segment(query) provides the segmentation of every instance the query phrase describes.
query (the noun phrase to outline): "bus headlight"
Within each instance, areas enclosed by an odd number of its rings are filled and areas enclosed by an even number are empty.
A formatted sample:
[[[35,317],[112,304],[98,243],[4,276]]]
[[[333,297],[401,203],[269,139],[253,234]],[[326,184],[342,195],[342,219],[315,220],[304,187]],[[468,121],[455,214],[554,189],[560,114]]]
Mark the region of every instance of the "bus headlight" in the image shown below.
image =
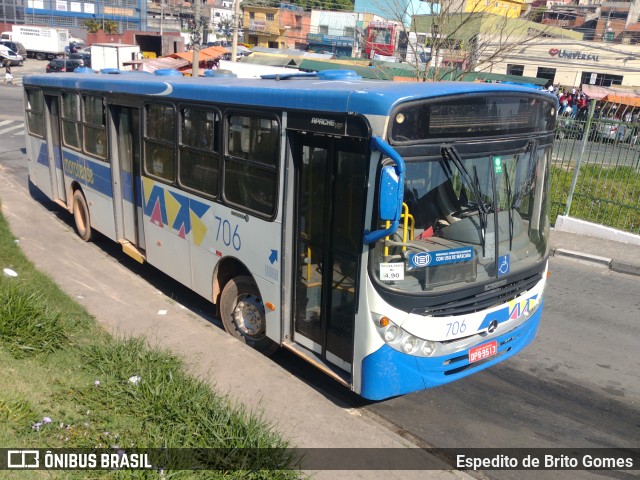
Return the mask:
[[[424,357],[432,356],[436,353],[438,343],[417,337],[407,332],[392,321],[389,317],[372,313],[372,318],[375,324],[376,329],[384,342],[392,348],[403,353]]]
[[[399,328],[395,325],[390,325],[385,329],[384,334],[384,338],[386,342],[393,342],[397,337],[399,332]]]
[[[430,341],[425,341],[422,347],[422,351],[423,355],[428,356],[430,356],[435,350],[436,346],[434,342]]]
[[[412,336],[407,336],[402,344],[402,348],[405,353],[411,353],[415,348],[417,346],[418,340],[416,337]]]

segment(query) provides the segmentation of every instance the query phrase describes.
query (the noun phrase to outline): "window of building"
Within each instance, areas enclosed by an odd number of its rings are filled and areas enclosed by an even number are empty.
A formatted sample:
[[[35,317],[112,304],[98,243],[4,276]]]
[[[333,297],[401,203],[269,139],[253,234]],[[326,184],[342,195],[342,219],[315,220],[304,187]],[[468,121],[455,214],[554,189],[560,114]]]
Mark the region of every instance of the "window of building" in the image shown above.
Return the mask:
[[[546,79],[553,83],[555,78],[556,70],[555,68],[542,67],[538,67],[537,71],[536,78],[541,78]]]
[[[327,25],[319,25],[318,29],[318,33],[323,34],[328,34],[329,30],[329,26]]]
[[[249,18],[251,19],[255,19],[255,12],[249,12]]]
[[[274,21],[275,18],[273,13],[266,13],[266,20],[269,21]]]
[[[593,72],[582,72],[581,81],[582,84],[596,85],[601,86],[608,87],[614,85],[622,85],[623,76]]]
[[[507,67],[506,74],[508,75],[523,76],[524,69],[524,65],[508,64]]]
[[[29,133],[36,136],[43,138],[45,129],[44,116],[44,98],[41,90],[31,89],[26,89],[27,101],[26,111],[27,113],[27,124]]]
[[[344,36],[353,38],[355,35],[355,28],[353,27],[344,27],[343,34]]]
[[[219,172],[219,131],[220,117],[218,112],[214,111],[192,108],[181,108],[181,140],[179,146],[179,182],[181,186],[200,192],[213,197],[218,196]]]
[[[105,105],[103,98],[94,96],[83,96],[84,115],[83,130],[84,149],[87,153],[104,160],[108,159],[107,152],[106,115]]]
[[[79,94],[63,92],[62,95],[62,121],[63,143],[65,146],[73,148],[79,151],[81,150],[80,133],[81,122],[80,111],[80,103]]]
[[[162,104],[146,104],[145,109],[146,116],[144,141],[145,151],[145,171],[150,175],[172,183],[175,179],[175,113],[172,105]]]
[[[259,116],[238,114],[228,116],[227,121],[227,155],[224,162],[224,197],[227,202],[266,216],[271,216],[275,214],[277,202],[277,170],[279,146],[279,125],[275,119]]]

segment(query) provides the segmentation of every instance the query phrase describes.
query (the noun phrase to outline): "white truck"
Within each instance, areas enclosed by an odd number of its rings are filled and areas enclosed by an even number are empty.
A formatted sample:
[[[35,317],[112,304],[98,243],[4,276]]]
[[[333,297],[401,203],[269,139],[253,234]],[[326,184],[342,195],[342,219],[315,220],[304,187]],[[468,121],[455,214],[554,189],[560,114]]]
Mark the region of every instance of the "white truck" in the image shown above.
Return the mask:
[[[91,44],[91,68],[95,70],[100,70],[108,68],[123,70],[131,70],[131,66],[124,63],[141,59],[140,47],[136,45],[110,43],[102,44]]]
[[[26,49],[28,57],[34,57],[40,60],[51,59],[59,55],[65,55],[65,47],[67,47],[72,43],[84,43],[84,41],[73,37],[67,29],[37,26],[13,25],[11,32],[2,32],[1,38],[22,43]]]

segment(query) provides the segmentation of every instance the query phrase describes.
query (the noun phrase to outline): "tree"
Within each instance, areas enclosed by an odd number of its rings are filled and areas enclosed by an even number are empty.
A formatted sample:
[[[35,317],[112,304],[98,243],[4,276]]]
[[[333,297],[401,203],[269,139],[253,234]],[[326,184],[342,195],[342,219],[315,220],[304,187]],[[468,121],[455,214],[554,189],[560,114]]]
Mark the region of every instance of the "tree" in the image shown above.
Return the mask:
[[[391,0],[379,6],[381,11],[387,13],[387,18],[393,21],[401,31],[399,53],[401,60],[411,64],[414,68],[416,78],[424,81],[449,79],[458,80],[473,71],[490,71],[492,66],[501,61],[516,49],[520,49],[542,37],[559,36],[565,31],[553,26],[534,23],[524,18],[517,18],[517,4],[503,1],[467,0],[430,0],[416,3],[411,0]],[[425,9],[430,13],[417,15],[416,8]]]
[[[101,30],[108,34],[118,34],[118,23],[114,21],[105,20],[103,19],[99,20],[93,19],[86,19],[81,24],[87,28],[88,33],[96,33]]]

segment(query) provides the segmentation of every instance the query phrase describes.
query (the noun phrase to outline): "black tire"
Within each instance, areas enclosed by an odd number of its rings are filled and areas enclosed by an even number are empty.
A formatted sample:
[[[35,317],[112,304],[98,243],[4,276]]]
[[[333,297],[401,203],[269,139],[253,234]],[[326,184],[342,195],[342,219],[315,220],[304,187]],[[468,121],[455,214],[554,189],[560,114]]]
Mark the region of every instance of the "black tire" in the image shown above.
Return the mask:
[[[35,57],[36,59],[41,61],[46,59],[47,57],[47,55],[45,53],[39,52],[35,54]]]
[[[73,212],[75,223],[77,233],[81,239],[87,242],[92,241],[93,233],[91,226],[89,210],[86,200],[81,190],[75,190],[73,197]]]
[[[280,347],[265,335],[266,325],[265,311],[259,291],[252,278],[248,276],[241,276],[232,279],[225,285],[220,300],[220,313],[225,330],[234,337],[266,355],[271,355]]]

